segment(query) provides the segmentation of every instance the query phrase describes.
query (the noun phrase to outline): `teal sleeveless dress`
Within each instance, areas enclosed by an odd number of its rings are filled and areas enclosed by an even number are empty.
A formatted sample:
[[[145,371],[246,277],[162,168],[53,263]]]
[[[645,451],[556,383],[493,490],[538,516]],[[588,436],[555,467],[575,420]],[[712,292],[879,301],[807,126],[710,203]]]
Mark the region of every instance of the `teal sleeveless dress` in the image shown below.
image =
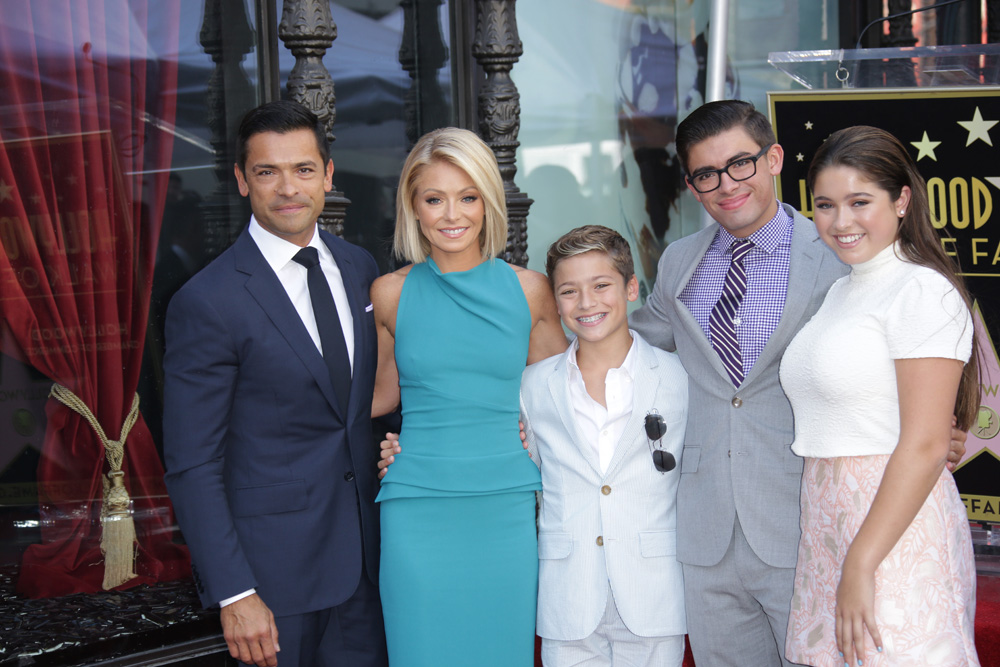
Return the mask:
[[[519,667],[533,665],[537,575],[537,551],[534,491],[541,488],[539,472],[522,447],[518,428],[520,379],[527,359],[531,320],[530,309],[514,270],[502,260],[487,261],[468,271],[442,273],[432,259],[413,266],[404,282],[397,312],[395,350],[403,408],[402,451],[389,468],[376,501],[381,503],[381,549],[380,588],[391,667],[435,666]]]

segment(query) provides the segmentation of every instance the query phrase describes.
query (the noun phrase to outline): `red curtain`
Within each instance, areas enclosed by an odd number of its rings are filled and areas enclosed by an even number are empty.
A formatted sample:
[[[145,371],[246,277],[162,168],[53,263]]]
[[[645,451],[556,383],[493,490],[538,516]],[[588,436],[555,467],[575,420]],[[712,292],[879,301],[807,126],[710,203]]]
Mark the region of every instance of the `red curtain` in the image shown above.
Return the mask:
[[[4,2],[0,26],[0,210],[0,304],[2,308],[2,351],[31,365],[78,396],[111,439],[117,439],[131,407],[139,376],[156,247],[165,199],[176,106],[179,3],[150,0],[19,0]],[[43,542],[30,546],[23,556],[18,591],[36,598],[101,590],[104,570],[100,547],[103,480],[109,469],[102,444],[90,423],[51,397],[46,407],[47,427],[37,476]],[[186,550],[172,542],[172,514],[162,482],[163,470],[148,429],[140,417],[127,437],[123,466],[125,485],[131,497],[137,538],[135,574],[124,586],[179,578],[189,573]],[[155,38],[151,44],[149,28],[155,21]]]

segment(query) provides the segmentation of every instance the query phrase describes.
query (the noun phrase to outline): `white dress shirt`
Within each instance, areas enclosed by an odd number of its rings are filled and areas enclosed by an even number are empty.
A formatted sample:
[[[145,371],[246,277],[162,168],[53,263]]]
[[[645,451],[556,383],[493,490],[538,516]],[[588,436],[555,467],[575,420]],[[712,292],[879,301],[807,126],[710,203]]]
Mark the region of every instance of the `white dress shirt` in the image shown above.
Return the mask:
[[[633,336],[633,342],[621,366],[608,371],[605,380],[605,402],[607,407],[603,406],[589,395],[577,362],[578,341],[574,340],[565,353],[567,357],[569,396],[575,413],[578,432],[585,442],[580,445],[596,448],[601,472],[606,473],[618,442],[632,413],[633,401],[633,385],[635,374],[635,345]]]
[[[267,231],[252,216],[249,229],[250,234],[268,263],[274,271],[317,347],[322,354],[322,347],[307,284],[307,268],[293,260],[300,247]],[[321,239],[315,231],[308,245],[317,249],[321,267],[327,279],[337,308],[352,369],[354,361],[354,337],[353,318],[340,271],[329,248]]]

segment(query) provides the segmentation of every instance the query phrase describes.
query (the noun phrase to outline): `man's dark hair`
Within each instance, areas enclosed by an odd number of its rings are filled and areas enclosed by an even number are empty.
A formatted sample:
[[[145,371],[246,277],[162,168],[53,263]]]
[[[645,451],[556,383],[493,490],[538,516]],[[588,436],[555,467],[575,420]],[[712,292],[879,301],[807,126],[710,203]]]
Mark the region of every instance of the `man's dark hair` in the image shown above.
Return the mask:
[[[245,173],[245,165],[247,157],[247,143],[253,135],[265,132],[274,132],[282,134],[301,129],[311,130],[314,134],[324,170],[329,160],[329,148],[325,128],[321,125],[317,116],[299,103],[286,100],[279,100],[260,105],[247,113],[242,120],[239,127],[236,142],[236,163],[240,170]]]
[[[677,130],[675,143],[677,152],[685,171],[689,173],[688,164],[689,152],[694,145],[738,126],[743,128],[761,149],[777,142],[768,119],[749,102],[737,100],[722,100],[704,104],[695,110],[680,123]]]

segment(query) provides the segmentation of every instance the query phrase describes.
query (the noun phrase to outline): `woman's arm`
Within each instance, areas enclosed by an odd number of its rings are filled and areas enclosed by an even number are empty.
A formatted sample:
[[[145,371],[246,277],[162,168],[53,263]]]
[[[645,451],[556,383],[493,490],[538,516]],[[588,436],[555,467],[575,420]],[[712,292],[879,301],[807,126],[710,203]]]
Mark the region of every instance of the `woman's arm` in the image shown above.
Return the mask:
[[[399,271],[382,276],[373,282],[370,292],[371,300],[374,307],[374,312],[378,346],[378,358],[372,409],[373,418],[389,413],[399,404],[400,393],[394,353],[396,314],[403,283],[410,267],[405,267]]]
[[[911,523],[942,473],[948,453],[951,434],[952,414],[963,367],[960,361],[942,358],[896,359],[895,365],[900,411],[900,439],[889,460],[871,508],[846,555],[837,592],[836,619],[837,644],[848,664],[855,666],[857,658],[865,656],[865,628],[880,651],[882,644],[874,618],[874,576],[877,568]]]
[[[551,287],[547,278],[541,274],[531,270],[515,267],[520,282],[531,311],[532,322],[527,363],[531,364],[554,355],[564,352],[568,343],[562,328]]]

